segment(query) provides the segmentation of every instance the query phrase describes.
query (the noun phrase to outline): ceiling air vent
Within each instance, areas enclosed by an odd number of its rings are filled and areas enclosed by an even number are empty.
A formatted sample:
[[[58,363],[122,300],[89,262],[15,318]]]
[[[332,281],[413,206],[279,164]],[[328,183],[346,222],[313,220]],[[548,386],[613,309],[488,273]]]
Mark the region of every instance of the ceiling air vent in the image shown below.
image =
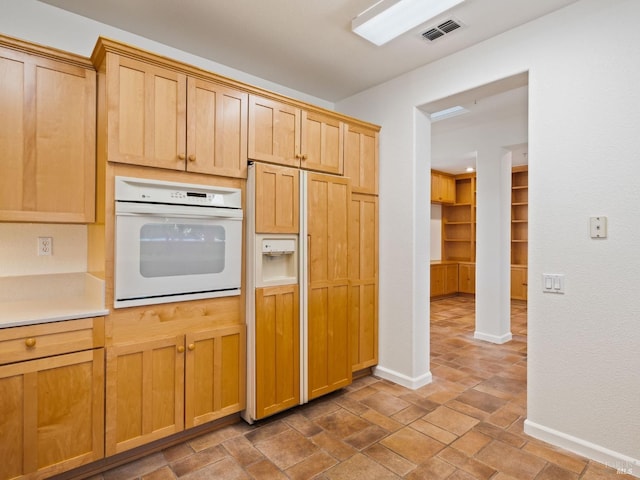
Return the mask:
[[[433,27],[422,33],[422,37],[430,41],[433,41],[441,37],[458,29],[463,25],[458,22],[451,19],[446,21],[445,21],[435,27]]]

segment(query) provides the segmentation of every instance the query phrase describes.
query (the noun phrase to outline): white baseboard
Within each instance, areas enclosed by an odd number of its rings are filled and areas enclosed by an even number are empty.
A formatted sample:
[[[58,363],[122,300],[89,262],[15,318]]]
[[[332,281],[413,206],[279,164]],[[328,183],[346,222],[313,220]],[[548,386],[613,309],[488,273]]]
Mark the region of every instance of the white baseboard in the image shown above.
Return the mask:
[[[411,389],[415,390],[432,382],[432,375],[430,371],[418,377],[409,377],[405,375],[378,365],[374,369],[373,373],[374,375]]]
[[[511,332],[508,333],[501,336],[497,336],[476,331],[474,333],[474,338],[480,340],[490,342],[496,344],[502,344],[508,342],[512,340],[512,336]]]
[[[527,419],[524,423],[524,429],[525,433],[531,436],[562,448],[603,464],[609,467],[614,468],[620,473],[625,473],[640,478],[640,459],[635,459],[584,440],[535,423]]]

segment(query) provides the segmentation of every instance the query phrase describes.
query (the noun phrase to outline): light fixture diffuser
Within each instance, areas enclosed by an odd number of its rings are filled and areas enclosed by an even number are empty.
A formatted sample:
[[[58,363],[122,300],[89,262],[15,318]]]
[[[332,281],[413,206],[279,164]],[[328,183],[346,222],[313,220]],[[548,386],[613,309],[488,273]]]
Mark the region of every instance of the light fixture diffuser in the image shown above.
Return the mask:
[[[463,2],[465,0],[381,0],[352,20],[352,31],[378,46],[382,45],[413,28],[424,23]]]

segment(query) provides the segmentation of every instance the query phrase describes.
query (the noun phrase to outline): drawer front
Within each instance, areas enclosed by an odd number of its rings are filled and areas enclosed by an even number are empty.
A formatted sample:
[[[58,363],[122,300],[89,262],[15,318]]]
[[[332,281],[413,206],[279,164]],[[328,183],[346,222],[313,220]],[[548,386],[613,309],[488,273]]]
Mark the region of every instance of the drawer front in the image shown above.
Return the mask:
[[[50,356],[90,349],[104,346],[104,317],[91,318],[48,323],[42,324],[0,329],[0,365]]]

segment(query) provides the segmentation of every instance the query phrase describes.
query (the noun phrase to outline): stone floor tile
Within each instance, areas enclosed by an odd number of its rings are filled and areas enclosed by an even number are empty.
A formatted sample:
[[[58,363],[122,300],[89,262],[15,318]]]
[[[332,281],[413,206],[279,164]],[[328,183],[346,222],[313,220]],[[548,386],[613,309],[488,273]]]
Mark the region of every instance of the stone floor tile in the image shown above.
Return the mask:
[[[209,465],[203,468],[188,474],[180,478],[180,480],[210,480],[214,479],[235,480],[250,480],[250,476],[233,460],[230,458],[226,458],[218,462]]]
[[[358,451],[338,438],[337,438],[326,432],[323,432],[310,438],[313,443],[320,448],[339,460],[344,460],[354,455]]]
[[[308,418],[304,416],[299,413],[294,413],[287,416],[283,421],[288,425],[293,428],[306,437],[310,437],[322,431],[322,428]]]
[[[492,438],[477,431],[472,429],[459,438],[451,444],[452,447],[462,452],[471,457],[492,441]]]
[[[280,434],[253,444],[259,451],[272,462],[281,469],[284,470],[304,460],[318,451],[318,447],[295,430],[289,430]]]
[[[152,472],[161,468],[167,464],[167,461],[162,453],[156,453],[114,469],[103,474],[104,480],[128,480],[135,479],[141,476]]]
[[[255,448],[253,443],[249,441],[245,436],[231,438],[222,444],[224,448],[240,465],[245,466],[254,463],[263,459],[264,457],[260,451]]]
[[[554,464],[548,464],[543,470],[536,478],[536,480],[578,480],[579,476],[575,473],[568,470],[562,468]]]
[[[180,459],[193,454],[194,450],[190,446],[188,443],[182,443],[164,450],[162,452],[167,462],[170,463],[174,462]]]
[[[424,416],[423,419],[452,433],[459,436],[465,433],[480,422],[478,419],[469,416],[456,411],[445,406],[442,406]]]
[[[167,465],[146,475],[143,475],[139,478],[142,480],[173,480],[177,478],[175,474],[171,468]]]
[[[537,442],[530,441],[521,449],[544,459],[558,466],[577,474],[581,474],[587,465],[588,460],[573,454],[559,451],[543,444],[543,442]]]
[[[360,401],[361,403],[383,414],[384,415],[391,416],[396,413],[409,407],[411,404],[384,391],[380,391]]]
[[[183,458],[171,464],[171,467],[178,477],[180,477],[200,469],[212,463],[217,462],[228,456],[226,452],[220,445],[217,445]]]
[[[506,473],[522,480],[529,479],[534,479],[546,465],[546,461],[534,455],[520,450],[498,440],[495,440],[477,454],[475,458],[496,470]]]
[[[387,480],[396,480],[402,478],[392,472],[370,458],[361,454],[357,454],[344,461],[329,470],[324,474],[329,480],[360,480],[364,479]]]
[[[318,418],[315,421],[321,428],[342,439],[358,431],[362,430],[370,425],[370,423],[355,415],[345,410],[342,409]]]
[[[409,427],[405,427],[383,439],[380,443],[386,447],[410,461],[416,464],[423,463],[433,456],[446,445]]]
[[[420,465],[414,470],[404,477],[408,480],[442,480],[450,477],[456,469],[448,463],[436,457],[433,457]]]
[[[376,425],[371,425],[366,428],[355,433],[345,438],[344,441],[356,449],[361,450],[377,442],[388,435],[389,432]]]
[[[447,445],[456,440],[458,436],[431,423],[423,419],[420,419],[410,424],[410,427],[437,440],[443,444]]]
[[[380,464],[398,475],[403,476],[415,469],[416,465],[402,457],[396,453],[377,443],[366,449],[363,453],[370,457]]]
[[[245,467],[246,472],[255,480],[287,480],[288,477],[277,467],[272,463],[266,459]]]
[[[336,459],[324,452],[321,451],[316,453],[299,463],[287,469],[286,474],[291,480],[307,480],[313,478],[332,467],[338,463]]]

